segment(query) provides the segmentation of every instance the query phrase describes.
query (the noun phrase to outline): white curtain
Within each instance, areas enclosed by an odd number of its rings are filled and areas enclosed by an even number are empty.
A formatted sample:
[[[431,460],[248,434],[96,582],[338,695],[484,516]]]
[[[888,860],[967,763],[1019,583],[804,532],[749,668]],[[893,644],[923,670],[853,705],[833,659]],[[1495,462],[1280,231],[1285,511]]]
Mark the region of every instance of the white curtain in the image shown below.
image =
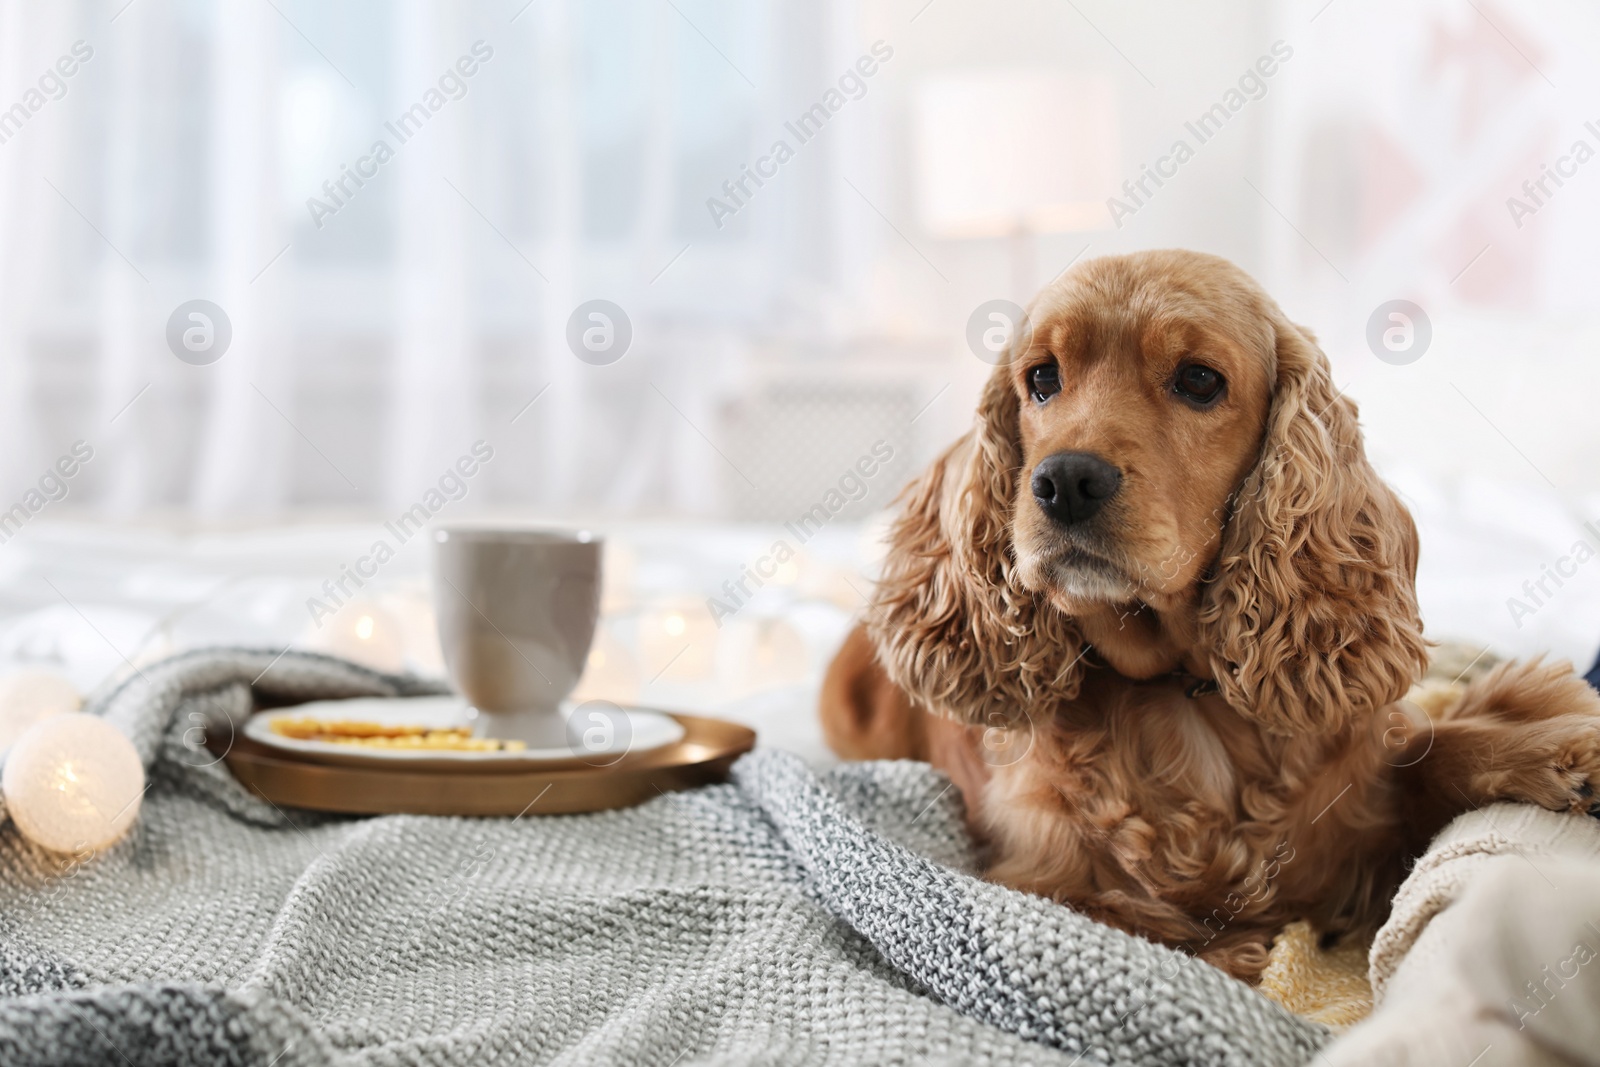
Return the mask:
[[[1315,19],[1323,0],[1309,0],[1280,12],[1278,33],[1296,47],[1276,96],[1258,210],[1265,239],[1263,259],[1277,297],[1306,323],[1317,323],[1340,385],[1360,401],[1370,450],[1389,473],[1459,482],[1468,496],[1494,500],[1510,482],[1581,498],[1600,489],[1592,457],[1600,446],[1600,425],[1592,416],[1600,320],[1592,297],[1600,278],[1592,241],[1600,225],[1600,161],[1600,131],[1594,107],[1600,74],[1590,54],[1600,21],[1592,6],[1569,3],[1530,5],[1434,0],[1398,7],[1375,0],[1337,4]],[[1415,361],[1398,367],[1378,358],[1366,334],[1374,310],[1395,299],[1409,300],[1429,317],[1432,345]]]
[[[303,509],[392,514],[411,506],[480,438],[497,457],[469,487],[476,507],[620,513],[719,513],[739,477],[722,425],[756,346],[780,319],[820,320],[834,293],[858,287],[876,243],[830,189],[815,198],[799,190],[872,174],[873,138],[863,129],[841,131],[725,230],[715,228],[703,202],[774,136],[797,101],[814,99],[855,56],[855,0],[819,6],[797,0],[536,0],[535,4],[414,0],[327,8],[306,0],[148,0],[38,4],[0,0],[0,59],[7,93],[29,86],[80,39],[94,54],[0,149],[0,471],[7,504],[80,437],[96,451],[72,498],[112,515],[185,514],[210,519],[277,515]],[[567,318],[582,301],[600,298],[622,305],[633,323],[633,346],[619,364],[590,367],[567,350]],[[182,302],[212,300],[232,322],[231,347],[214,365],[190,366],[167,351],[166,320]],[[385,126],[424,97],[480,41],[494,53],[402,146]],[[306,205],[381,138],[396,155],[319,225]]]
[[[283,314],[292,251],[279,210],[276,122],[280,23],[270,4],[219,4],[212,48],[214,89],[206,119],[210,132],[210,266],[217,302],[232,319],[232,343],[222,359],[212,366],[191,493],[194,508],[203,516],[260,513],[282,505],[292,490],[285,465],[293,429],[292,392],[296,378],[294,363],[283,357],[294,339],[293,319]],[[147,496],[125,501],[130,508],[149,502]]]

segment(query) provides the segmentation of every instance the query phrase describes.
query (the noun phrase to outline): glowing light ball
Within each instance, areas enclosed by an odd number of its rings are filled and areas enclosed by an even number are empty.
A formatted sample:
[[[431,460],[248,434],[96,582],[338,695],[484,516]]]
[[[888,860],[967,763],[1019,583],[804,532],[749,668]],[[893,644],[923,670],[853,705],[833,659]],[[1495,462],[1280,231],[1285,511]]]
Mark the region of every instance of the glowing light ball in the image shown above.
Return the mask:
[[[811,651],[802,633],[785,620],[773,618],[748,619],[738,618],[727,622],[722,634],[723,643],[718,651],[717,680],[732,696],[741,697],[805,681],[810,667]]]
[[[369,599],[356,599],[348,602],[329,617],[322,620],[322,625],[314,630],[307,643],[316,650],[349,659],[379,672],[400,673],[406,668],[406,656],[403,626],[388,609]]]
[[[603,623],[597,627],[594,644],[588,655],[584,672],[570,699],[574,704],[594,700],[605,700],[624,705],[638,701],[641,680],[638,662],[631,650],[617,638],[608,625]]]
[[[397,626],[406,666],[423,674],[445,675],[446,671],[438,635],[438,625],[433,605],[431,589],[424,580],[411,581],[384,596],[379,602],[390,614]]]
[[[79,712],[52,716],[31,726],[12,746],[0,776],[0,791],[19,830],[34,843],[55,852],[95,851],[118,840],[136,820],[145,784],[144,770],[132,743],[106,720]]]
[[[0,677],[0,756],[30,727],[49,716],[77,711],[82,700],[75,687],[60,675],[40,670],[22,670]]]
[[[718,639],[718,627],[704,605],[690,601],[666,603],[643,614],[639,624],[639,644],[643,673],[650,681],[691,682],[705,680],[712,676],[714,657]]]

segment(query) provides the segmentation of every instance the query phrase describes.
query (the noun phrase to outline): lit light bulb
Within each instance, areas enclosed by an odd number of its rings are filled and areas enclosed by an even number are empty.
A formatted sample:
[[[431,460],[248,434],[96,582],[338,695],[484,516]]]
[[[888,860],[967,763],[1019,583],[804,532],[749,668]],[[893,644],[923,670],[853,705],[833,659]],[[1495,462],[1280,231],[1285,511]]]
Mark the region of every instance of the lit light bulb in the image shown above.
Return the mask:
[[[649,611],[641,622],[638,633],[640,669],[643,677],[673,684],[701,680],[710,676],[718,639],[717,626],[707,609],[699,604],[678,600]]]
[[[810,654],[805,639],[791,624],[783,619],[762,620],[757,643],[756,661],[766,669],[766,675],[773,683],[794,682],[804,677],[809,667]]]
[[[0,783],[8,812],[23,835],[43,848],[58,852],[98,850],[120,839],[137,818],[145,783],[144,769],[132,744],[119,730],[98,716],[76,713],[57,714],[34,724],[14,744],[7,755]]]
[[[321,624],[307,636],[304,643],[313,649],[351,660],[378,671],[388,673],[401,673],[406,667],[404,627],[391,611],[368,599],[356,599],[348,602],[332,615],[321,620]]]
[[[603,623],[597,627],[593,646],[587,658],[585,670],[571,698],[575,704],[590,700],[601,699],[624,705],[637,701],[640,682],[639,669],[634,654],[614,634],[610,626]]]
[[[81,706],[81,699],[75,687],[62,676],[45,671],[23,670],[0,677],[0,757],[33,724],[51,716],[75,711]]]
[[[421,673],[445,674],[445,669],[432,602],[432,592],[425,580],[419,577],[396,588],[379,599],[379,603],[395,619],[406,666]]]

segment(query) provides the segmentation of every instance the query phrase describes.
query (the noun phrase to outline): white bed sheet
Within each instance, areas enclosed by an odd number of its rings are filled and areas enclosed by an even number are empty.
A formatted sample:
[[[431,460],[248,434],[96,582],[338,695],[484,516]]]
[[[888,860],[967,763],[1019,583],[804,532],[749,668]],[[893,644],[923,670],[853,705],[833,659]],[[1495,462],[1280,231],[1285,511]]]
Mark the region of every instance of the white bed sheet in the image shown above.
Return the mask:
[[[335,605],[324,584],[337,581],[380,538],[395,546],[397,538],[377,524],[293,524],[227,532],[183,533],[157,527],[39,521],[0,548],[0,670],[42,668],[63,673],[84,693],[118,680],[143,665],[182,649],[217,644],[310,648],[351,654],[375,667],[444,674],[433,623],[427,537],[414,537],[360,590],[346,578],[351,605],[329,620],[312,601]],[[824,667],[862,602],[869,528],[859,524],[829,527],[800,547],[794,535],[774,526],[654,523],[605,525],[606,571],[601,622],[587,672],[574,696],[724,716],[756,727],[763,744],[788,748],[819,764],[830,761],[815,720],[815,693]],[[801,551],[762,588],[745,581],[753,596],[736,600],[722,589],[767,555],[780,537]],[[373,614],[395,642],[352,640],[351,620]],[[715,594],[734,613],[715,621],[707,599]]]
[[[802,546],[781,526],[686,523],[622,523],[598,525],[607,538],[607,576],[600,632],[579,695],[725,716],[756,727],[764,745],[788,748],[817,763],[829,760],[815,717],[815,695],[824,667],[861,606],[877,552],[880,520],[829,527]],[[62,672],[86,692],[176,650],[214,643],[339,648],[328,635],[348,630],[348,614],[316,628],[307,602],[339,575],[386,532],[376,524],[291,524],[228,532],[182,533],[167,528],[40,519],[0,548],[0,670],[38,666]],[[1600,558],[1565,563],[1561,585],[1546,576],[1581,538],[1600,548],[1600,534],[1585,531],[1585,520],[1600,522],[1600,501],[1569,501],[1550,491],[1489,482],[1438,483],[1402,472],[1391,476],[1418,520],[1423,545],[1418,584],[1430,636],[1469,641],[1503,654],[1553,653],[1586,670],[1600,642]],[[394,637],[401,663],[415,671],[443,672],[432,627],[426,538],[416,537],[358,593]],[[781,539],[801,549],[794,562],[739,604],[726,590]],[[707,603],[712,595],[737,611],[716,624]],[[1514,596],[1531,611],[1513,610]]]

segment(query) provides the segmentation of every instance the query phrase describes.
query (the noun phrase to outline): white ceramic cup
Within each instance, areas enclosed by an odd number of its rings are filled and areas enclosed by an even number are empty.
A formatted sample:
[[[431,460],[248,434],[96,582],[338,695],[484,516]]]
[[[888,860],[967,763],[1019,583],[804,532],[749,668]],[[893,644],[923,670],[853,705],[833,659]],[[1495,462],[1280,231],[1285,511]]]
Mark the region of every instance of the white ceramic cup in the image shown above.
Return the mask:
[[[476,711],[475,733],[479,736],[522,741],[537,749],[567,746],[567,728],[560,707],[582,676],[598,618],[602,540],[585,531],[448,526],[434,532],[435,603],[443,656],[452,681]]]

